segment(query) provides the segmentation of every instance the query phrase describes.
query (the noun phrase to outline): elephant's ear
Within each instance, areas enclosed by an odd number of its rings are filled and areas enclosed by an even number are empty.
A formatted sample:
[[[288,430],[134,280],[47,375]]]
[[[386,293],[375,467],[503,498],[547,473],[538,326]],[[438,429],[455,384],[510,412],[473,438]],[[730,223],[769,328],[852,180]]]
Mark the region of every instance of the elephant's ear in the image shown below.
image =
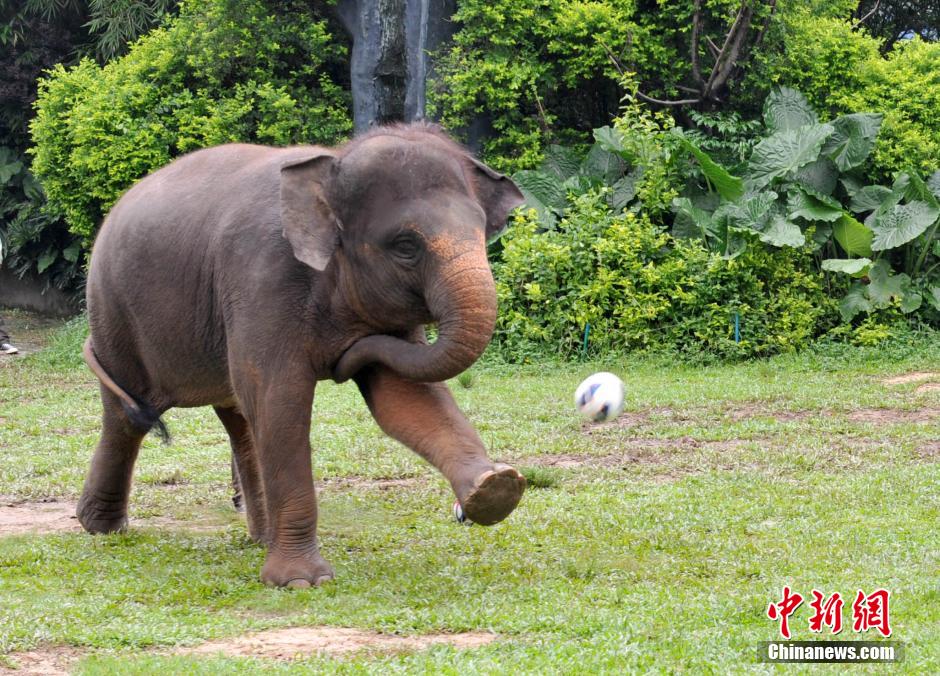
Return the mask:
[[[495,171],[481,162],[471,158],[474,166],[473,177],[477,197],[486,214],[486,237],[489,241],[505,228],[509,212],[524,202],[524,197],[513,181],[506,176]]]
[[[334,156],[326,151],[319,151],[313,155],[289,162],[281,167],[280,196],[281,221],[285,238],[290,242],[295,257],[316,270],[324,271],[338,243],[341,224],[330,207],[325,196],[325,189],[331,179],[336,167]]]

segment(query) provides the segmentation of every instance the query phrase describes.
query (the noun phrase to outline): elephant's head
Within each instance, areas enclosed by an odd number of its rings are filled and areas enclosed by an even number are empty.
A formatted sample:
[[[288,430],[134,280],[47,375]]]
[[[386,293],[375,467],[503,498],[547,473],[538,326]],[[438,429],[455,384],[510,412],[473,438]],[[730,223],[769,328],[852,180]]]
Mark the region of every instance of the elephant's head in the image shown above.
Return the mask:
[[[335,151],[311,150],[311,156],[286,164],[281,171],[281,211],[284,233],[298,259],[320,272],[336,264],[339,288],[360,316],[371,316],[378,333],[358,340],[339,358],[333,376],[340,383],[370,363],[380,363],[415,381],[440,381],[457,375],[477,359],[491,339],[496,317],[496,292],[486,253],[486,242],[504,228],[509,212],[524,200],[519,190],[509,179],[482,164],[431,126],[416,125],[376,129]],[[439,336],[434,344],[414,343],[389,335],[432,321],[438,322]]]

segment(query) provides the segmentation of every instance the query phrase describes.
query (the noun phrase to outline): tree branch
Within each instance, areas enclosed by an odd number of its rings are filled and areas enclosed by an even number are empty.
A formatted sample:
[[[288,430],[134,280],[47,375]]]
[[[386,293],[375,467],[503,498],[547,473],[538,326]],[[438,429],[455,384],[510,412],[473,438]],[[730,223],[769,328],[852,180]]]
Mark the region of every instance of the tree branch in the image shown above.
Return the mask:
[[[713,98],[716,91],[722,88],[726,83],[737,61],[750,27],[753,11],[745,1],[741,7],[728,33],[705,87],[705,96]]]
[[[713,58],[717,59],[720,54],[720,50],[710,37],[706,37],[707,44],[711,52]]]
[[[679,106],[696,104],[702,101],[701,97],[693,99],[684,99],[672,101],[653,98],[646,95],[641,92],[637,91],[637,97],[649,103],[665,106]]]
[[[702,77],[699,58],[699,42],[702,24],[701,15],[701,0],[695,0],[693,19],[693,26],[691,38],[691,46],[690,50],[691,56],[691,63],[693,78],[700,88],[704,88],[704,81]]]
[[[852,30],[856,30],[858,28],[868,19],[877,12],[880,4],[880,0],[877,0],[871,10],[862,17],[852,26]]]

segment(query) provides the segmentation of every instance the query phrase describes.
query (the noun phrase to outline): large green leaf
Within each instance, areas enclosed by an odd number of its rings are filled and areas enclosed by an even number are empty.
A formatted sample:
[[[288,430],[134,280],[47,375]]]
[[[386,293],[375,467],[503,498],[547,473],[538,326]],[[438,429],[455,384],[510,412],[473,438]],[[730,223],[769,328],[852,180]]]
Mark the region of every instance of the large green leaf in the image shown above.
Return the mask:
[[[940,204],[932,191],[919,175],[915,173],[903,173],[898,176],[892,189],[896,192],[903,191],[903,196],[906,201],[921,201],[936,209],[940,210]]]
[[[847,322],[851,321],[854,317],[863,312],[868,313],[873,309],[871,303],[867,297],[865,285],[860,284],[856,284],[851,287],[849,291],[839,304],[839,310],[843,320]]]
[[[622,177],[615,182],[612,187],[611,198],[611,206],[617,211],[619,211],[628,205],[634,198],[636,194],[636,185],[642,175],[642,167],[639,167],[628,174]]]
[[[3,146],[0,149],[0,185],[4,185],[22,170],[23,164],[18,158],[16,153],[10,148]]]
[[[524,188],[520,186],[520,190],[525,200],[525,206],[536,211],[537,220],[540,228],[543,230],[553,230],[557,224],[558,218],[556,212],[551,208],[547,206]]]
[[[81,251],[80,247],[80,243],[76,241],[62,251],[63,258],[69,262],[77,262],[79,256]]]
[[[923,301],[923,296],[913,286],[909,279],[902,285],[902,294],[899,306],[902,312],[908,314],[914,312],[920,308]]]
[[[818,124],[795,129],[779,131],[761,141],[753,149],[749,165],[751,175],[747,178],[756,190],[762,188],[775,178],[786,175],[816,160],[825,141],[833,132],[832,126],[827,124]]]
[[[744,193],[744,183],[742,179],[732,175],[723,167],[712,160],[709,155],[700,149],[683,135],[678,134],[678,138],[683,146],[697,158],[703,173],[714,188],[724,199],[732,201],[739,199]]]
[[[562,181],[579,173],[582,161],[579,153],[571,147],[552,144],[545,149],[544,153],[545,157],[539,169],[544,173],[548,173],[562,180]]]
[[[872,250],[871,244],[873,239],[873,232],[857,220],[847,214],[843,214],[841,218],[833,224],[833,236],[847,254],[854,256],[872,256]]]
[[[741,211],[746,219],[746,223],[747,227],[757,230],[763,230],[766,226],[770,216],[772,216],[771,211],[777,200],[778,194],[771,190],[767,190],[756,193],[750,193],[744,196],[740,202]]]
[[[805,244],[805,236],[798,225],[788,220],[781,214],[776,214],[771,218],[767,229],[759,235],[761,241],[779,247],[787,246],[794,247],[799,247]]]
[[[840,170],[845,171],[860,165],[867,159],[870,154],[881,126],[883,116],[879,114],[863,113],[856,113],[837,118],[831,123],[834,129],[833,133],[827,140],[822,150],[822,154],[831,158]]]
[[[610,152],[602,147],[599,143],[595,143],[591,148],[580,167],[580,173],[608,185],[617,180],[623,173],[625,169],[625,164],[619,155]]]
[[[793,175],[793,179],[802,186],[815,193],[826,195],[831,195],[836,186],[839,172],[832,160],[822,156],[816,160],[798,169]]]
[[[864,274],[868,269],[872,261],[867,258],[856,258],[852,259],[827,259],[822,261],[822,270],[846,273],[854,276]]]
[[[563,209],[567,201],[566,193],[563,182],[554,175],[535,170],[521,170],[512,175],[512,179],[528,199],[529,195],[533,196],[546,206],[558,209]]]
[[[55,262],[58,257],[58,252],[52,249],[47,249],[39,258],[37,262],[37,271],[40,273],[44,272],[50,266]]]
[[[940,200],[940,170],[936,170],[927,181],[927,186],[929,189],[938,200]]]
[[[855,196],[855,194],[861,190],[863,186],[863,182],[861,178],[850,174],[839,177],[839,180],[842,184],[847,194],[850,198]]]
[[[876,185],[864,186],[852,196],[849,208],[856,213],[871,211],[878,209],[884,201],[892,194],[892,190],[884,186]]]
[[[623,151],[623,136],[621,132],[616,129],[609,126],[606,126],[594,129],[593,134],[595,140],[603,149],[613,153],[621,154]]]
[[[805,98],[799,91],[786,87],[782,87],[771,92],[765,100],[763,115],[766,126],[772,132],[796,130],[804,126],[816,124],[818,120],[817,115]]]
[[[929,288],[929,293],[926,297],[935,310],[940,311],[940,285],[934,285]]]
[[[557,212],[564,208],[567,200],[566,192],[562,183],[556,176],[539,171],[524,170],[514,173],[512,178],[522,193],[527,207],[535,209],[540,227],[545,230],[553,230],[557,222]]]
[[[940,209],[931,206],[924,202],[918,201],[913,201],[906,204],[896,204],[886,211],[882,212],[875,212],[879,215],[874,219],[871,229],[874,233],[874,238],[872,244],[872,250],[879,251],[898,247],[918,237],[940,217]]]
[[[843,214],[842,209],[831,206],[799,189],[791,191],[788,195],[788,207],[790,219],[799,217],[809,221],[819,221],[832,222],[840,219]]]
[[[875,308],[882,309],[889,307],[894,299],[902,299],[906,287],[909,285],[910,279],[906,274],[893,275],[890,266],[883,258],[872,264],[868,274],[870,282],[868,286],[868,296]]]
[[[693,205],[692,201],[687,198],[675,198],[672,203],[676,216],[673,226],[673,235],[678,238],[691,239],[701,239],[707,241],[717,235],[716,226],[711,214]]]

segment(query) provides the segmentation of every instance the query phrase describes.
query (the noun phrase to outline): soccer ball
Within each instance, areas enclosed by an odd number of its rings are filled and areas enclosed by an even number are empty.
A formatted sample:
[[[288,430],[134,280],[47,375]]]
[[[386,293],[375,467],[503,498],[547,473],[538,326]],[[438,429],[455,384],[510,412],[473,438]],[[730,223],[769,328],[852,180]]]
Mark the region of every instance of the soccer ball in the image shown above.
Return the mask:
[[[616,375],[608,372],[598,372],[585,379],[578,387],[574,395],[576,408],[581,415],[595,422],[606,422],[614,419],[623,411],[625,391],[624,384]]]

